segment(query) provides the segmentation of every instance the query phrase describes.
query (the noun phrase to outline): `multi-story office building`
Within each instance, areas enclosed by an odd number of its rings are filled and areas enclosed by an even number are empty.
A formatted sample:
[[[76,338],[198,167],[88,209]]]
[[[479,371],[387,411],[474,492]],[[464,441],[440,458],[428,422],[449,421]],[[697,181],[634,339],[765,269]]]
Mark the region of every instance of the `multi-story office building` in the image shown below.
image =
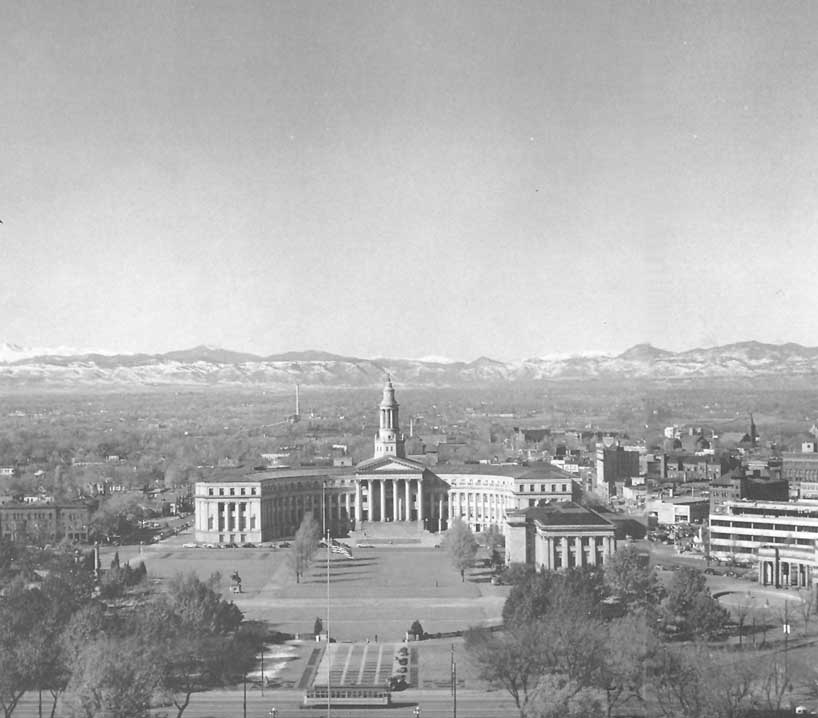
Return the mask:
[[[726,513],[710,515],[710,554],[716,558],[727,560],[731,559],[758,562],[760,583],[812,586],[814,573],[818,565],[816,546],[818,539],[818,501],[801,500],[797,502],[765,501],[739,501],[729,502],[725,505]]]
[[[53,542],[66,538],[73,541],[87,541],[90,521],[94,506],[82,503],[65,504],[41,502],[42,503],[8,503],[0,506],[0,535],[15,541],[31,541],[36,543]]]

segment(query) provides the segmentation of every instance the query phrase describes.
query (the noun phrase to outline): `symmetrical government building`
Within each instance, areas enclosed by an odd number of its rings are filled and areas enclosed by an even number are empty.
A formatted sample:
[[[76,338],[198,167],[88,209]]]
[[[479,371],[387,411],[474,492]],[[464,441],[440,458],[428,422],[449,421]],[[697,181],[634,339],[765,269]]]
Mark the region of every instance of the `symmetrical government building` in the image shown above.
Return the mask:
[[[195,485],[195,538],[201,543],[257,543],[292,536],[308,511],[334,533],[359,530],[385,522],[407,522],[424,531],[444,532],[452,520],[460,517],[477,533],[494,524],[506,531],[506,517],[521,510],[577,500],[579,489],[568,474],[548,463],[529,466],[488,464],[438,465],[435,470],[406,456],[399,421],[399,409],[391,379],[387,379],[379,409],[379,428],[374,440],[374,456],[350,468],[311,468],[255,471],[229,468]],[[598,555],[595,537],[589,560],[596,563]],[[604,553],[611,551],[606,539]]]

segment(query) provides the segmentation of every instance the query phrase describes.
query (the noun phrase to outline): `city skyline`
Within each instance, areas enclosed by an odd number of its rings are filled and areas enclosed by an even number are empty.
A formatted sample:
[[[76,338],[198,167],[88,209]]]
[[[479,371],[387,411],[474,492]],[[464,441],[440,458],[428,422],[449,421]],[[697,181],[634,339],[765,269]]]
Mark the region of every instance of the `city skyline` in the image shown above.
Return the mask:
[[[198,6],[89,3],[73,7],[17,2],[0,7],[2,76],[4,141],[0,147],[0,251],[5,278],[0,287],[0,340],[26,346],[96,348],[109,353],[164,352],[205,344],[262,355],[314,349],[348,356],[506,360],[587,353],[617,354],[641,342],[674,352],[751,340],[818,346],[809,311],[818,301],[812,270],[818,254],[810,233],[817,220],[812,200],[818,141],[812,122],[818,99],[812,56],[818,11],[802,4],[579,4],[365,3],[330,6],[315,2]]]

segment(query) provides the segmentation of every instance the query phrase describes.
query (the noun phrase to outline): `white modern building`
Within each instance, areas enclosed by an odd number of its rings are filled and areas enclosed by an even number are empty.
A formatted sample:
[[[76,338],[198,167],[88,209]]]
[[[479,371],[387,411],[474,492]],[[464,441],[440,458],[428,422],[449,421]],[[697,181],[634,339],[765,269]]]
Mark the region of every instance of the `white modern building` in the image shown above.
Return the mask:
[[[725,514],[712,514],[710,520],[710,554],[716,558],[727,560],[733,559],[758,562],[760,583],[767,585],[812,586],[818,563],[816,548],[818,540],[818,500],[801,500],[793,502],[753,501],[742,500],[725,503]]]

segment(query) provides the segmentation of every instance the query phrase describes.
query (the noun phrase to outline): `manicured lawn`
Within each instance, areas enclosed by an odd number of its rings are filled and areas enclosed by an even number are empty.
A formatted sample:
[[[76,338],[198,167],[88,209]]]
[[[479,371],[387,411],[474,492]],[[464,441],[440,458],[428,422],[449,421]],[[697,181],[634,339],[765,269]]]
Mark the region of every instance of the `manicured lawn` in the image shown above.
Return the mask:
[[[431,548],[406,548],[388,546],[370,549],[353,548],[353,559],[330,554],[329,617],[332,636],[339,640],[364,640],[400,641],[414,619],[420,620],[427,633],[449,632],[497,620],[508,588],[490,586],[487,572],[475,570],[464,584],[443,550]],[[221,587],[226,598],[234,600],[248,618],[264,620],[285,633],[311,634],[316,616],[327,622],[327,574],[326,553],[318,552],[312,567],[298,584],[285,562],[289,549],[187,549],[164,543],[142,549],[151,579],[164,580],[179,572],[193,571],[203,579],[215,572],[221,573]],[[237,570],[242,580],[242,594],[230,593],[231,575]],[[120,554],[123,560],[132,556]]]

